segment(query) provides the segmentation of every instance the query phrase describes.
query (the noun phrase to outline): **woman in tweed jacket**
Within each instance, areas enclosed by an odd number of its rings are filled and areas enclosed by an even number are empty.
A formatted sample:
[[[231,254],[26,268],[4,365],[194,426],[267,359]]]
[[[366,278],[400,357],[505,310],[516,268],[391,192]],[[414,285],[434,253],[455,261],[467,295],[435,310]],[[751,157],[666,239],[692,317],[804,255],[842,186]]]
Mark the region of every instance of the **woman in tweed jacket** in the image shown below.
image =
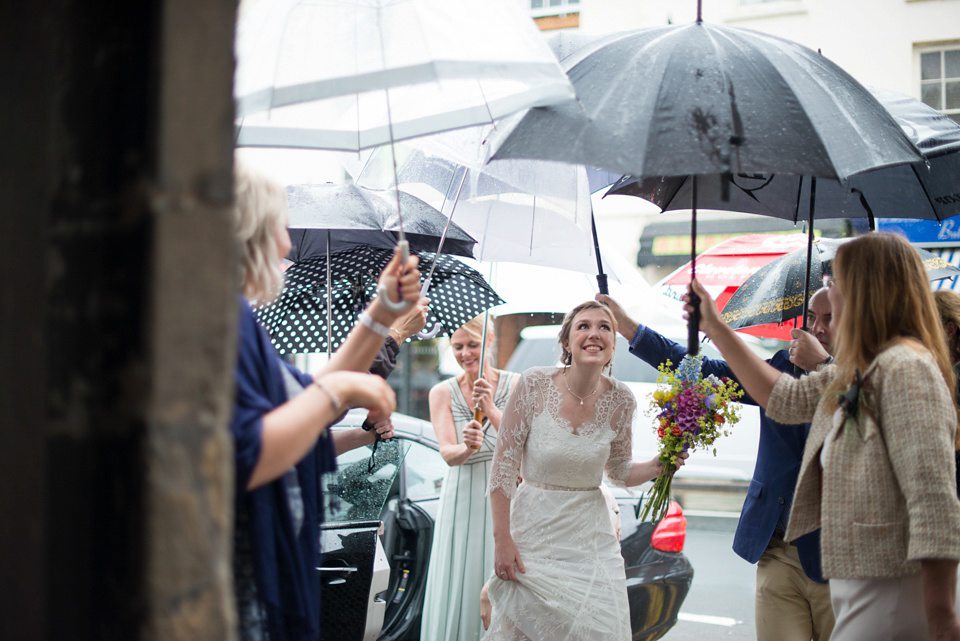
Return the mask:
[[[925,272],[917,252],[902,238],[893,234],[870,233],[840,246],[834,261],[835,282],[827,278],[837,347],[835,363],[800,379],[785,376],[756,357],[720,319],[713,302],[697,282],[693,289],[701,298],[701,329],[715,342],[748,391],[777,422],[790,423],[812,422],[801,466],[786,538],[790,541],[821,526],[823,573],[830,578],[831,598],[837,621],[830,641],[943,639],[960,640],[960,629],[954,605],[960,544],[960,506],[954,484],[954,441],[957,428],[953,370]]]

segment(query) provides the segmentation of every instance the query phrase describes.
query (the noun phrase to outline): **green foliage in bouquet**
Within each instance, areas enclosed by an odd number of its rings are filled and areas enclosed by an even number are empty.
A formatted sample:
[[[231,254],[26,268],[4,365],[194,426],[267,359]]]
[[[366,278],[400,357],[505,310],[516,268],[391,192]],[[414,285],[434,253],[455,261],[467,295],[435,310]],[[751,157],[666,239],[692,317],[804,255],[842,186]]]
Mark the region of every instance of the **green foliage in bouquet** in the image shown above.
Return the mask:
[[[701,371],[702,355],[685,356],[677,368],[673,371],[671,360],[659,365],[658,388],[653,394],[647,414],[657,418],[657,434],[660,441],[659,460],[662,465],[662,471],[655,481],[641,514],[641,520],[646,520],[649,515],[656,522],[663,517],[669,507],[672,483],[679,454],[711,446],[719,436],[729,434],[728,430],[739,421],[738,407],[733,402],[744,394],[735,381],[726,377],[719,378],[712,375],[703,378]]]

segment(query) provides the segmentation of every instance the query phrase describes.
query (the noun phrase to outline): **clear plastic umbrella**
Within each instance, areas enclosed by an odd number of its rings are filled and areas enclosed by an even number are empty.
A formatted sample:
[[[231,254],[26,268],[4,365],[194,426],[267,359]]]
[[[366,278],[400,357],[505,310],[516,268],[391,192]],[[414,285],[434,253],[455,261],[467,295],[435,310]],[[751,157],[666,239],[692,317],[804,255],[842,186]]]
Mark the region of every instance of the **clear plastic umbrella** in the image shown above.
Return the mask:
[[[559,162],[521,160],[500,162],[484,165],[485,141],[492,127],[473,127],[417,139],[397,145],[397,183],[401,191],[414,195],[445,213],[478,242],[473,254],[481,261],[509,261],[554,267],[597,274],[597,261],[591,226],[591,193],[616,179],[617,175]],[[391,188],[394,177],[389,149],[380,148],[343,163],[358,185],[376,189]]]
[[[239,146],[257,146],[357,150],[444,130],[490,122],[528,107],[549,105],[575,96],[569,82],[531,18],[515,0],[482,0],[451,2],[447,0],[245,0],[241,5],[237,34],[237,68],[235,80]]]

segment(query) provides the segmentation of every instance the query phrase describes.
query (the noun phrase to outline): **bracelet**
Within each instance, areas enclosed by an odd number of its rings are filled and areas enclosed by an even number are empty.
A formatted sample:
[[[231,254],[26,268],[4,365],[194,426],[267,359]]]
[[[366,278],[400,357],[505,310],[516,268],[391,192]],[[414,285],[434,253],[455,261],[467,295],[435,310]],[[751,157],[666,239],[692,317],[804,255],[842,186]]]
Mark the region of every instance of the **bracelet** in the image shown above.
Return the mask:
[[[359,320],[361,324],[382,337],[386,338],[390,336],[390,328],[375,320],[365,311],[360,314]]]
[[[395,341],[399,345],[403,344],[402,343],[400,331],[392,327],[389,328],[390,335]],[[395,337],[394,335],[395,332]]]
[[[335,393],[326,386],[318,379],[314,379],[313,384],[328,396],[333,406],[335,414],[339,415],[342,411],[342,403]]]
[[[834,356],[832,355],[827,355],[829,356],[820,363],[822,365],[828,365],[834,362]]]

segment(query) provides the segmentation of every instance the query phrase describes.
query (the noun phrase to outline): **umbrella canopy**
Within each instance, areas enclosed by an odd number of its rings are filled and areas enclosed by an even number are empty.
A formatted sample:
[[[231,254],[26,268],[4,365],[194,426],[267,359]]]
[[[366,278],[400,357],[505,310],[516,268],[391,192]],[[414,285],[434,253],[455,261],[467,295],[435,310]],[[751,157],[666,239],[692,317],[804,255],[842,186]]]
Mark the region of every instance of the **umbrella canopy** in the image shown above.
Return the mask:
[[[515,0],[483,0],[452,2],[445,0],[247,0],[241,4],[237,33],[235,93],[239,126],[237,145],[356,150],[430,133],[488,122],[531,106],[546,105],[573,98],[572,88],[533,22]]]
[[[397,192],[392,190],[374,190],[355,185],[308,184],[287,186],[287,198],[292,248],[288,258],[295,262],[326,255],[329,237],[331,253],[359,245],[391,249],[397,244],[402,219],[404,230],[412,251],[437,251],[441,238],[447,233],[442,249],[444,253],[472,257],[475,240],[440,211],[416,197],[403,192],[399,192],[400,216],[397,210]]]
[[[393,255],[391,250],[368,247],[357,247],[329,255],[332,287],[327,291],[327,257],[312,258],[293,264],[286,271],[286,285],[274,304],[256,309],[257,315],[280,353],[310,353],[327,350],[328,301],[331,309],[331,350],[339,347],[375,293],[379,274]],[[477,271],[450,256],[440,254],[429,293],[428,324],[440,323],[448,336],[467,321],[503,301]],[[425,264],[434,260],[434,254],[420,253],[421,262]]]
[[[782,323],[804,314],[804,285],[807,266],[807,251],[805,247],[793,251],[771,262],[757,271],[744,282],[722,309],[722,319],[735,329],[771,323]],[[813,259],[810,266],[810,281],[820,283],[824,273],[828,273],[838,246],[849,239],[819,239],[814,241]],[[917,248],[931,281],[960,275],[960,270],[935,254]]]
[[[697,257],[697,278],[714,299],[717,309],[721,311],[740,286],[753,274],[766,265],[790,252],[807,247],[807,236],[800,233],[784,234],[747,234],[724,241],[710,248]],[[692,265],[687,263],[660,281],[656,286],[668,299],[680,301],[687,292],[692,273]],[[790,331],[795,324],[786,325],[780,324],[761,325],[742,328],[743,332],[763,337],[790,340]]]
[[[604,37],[569,56],[562,62],[576,90],[577,102],[533,109],[504,128],[494,141],[494,158],[539,158],[584,164],[646,177],[736,173],[773,172],[843,178],[869,169],[919,160],[919,155],[886,110],[861,84],[820,54],[788,40],[750,30],[699,23],[641,30]]]
[[[960,214],[960,124],[916,99],[888,90],[870,88],[871,92],[897,122],[923,156],[923,160],[910,164],[891,166],[854,175],[845,181],[823,178],[817,179],[814,208],[814,218],[895,217],[940,220]],[[763,173],[753,174],[738,173],[727,177],[718,174],[698,177],[697,207],[755,213],[796,221],[809,219],[811,179],[807,176]],[[692,205],[692,181],[690,176],[655,177],[641,178],[625,175],[605,193],[609,194],[632,195],[649,200],[664,210],[689,209]],[[727,201],[722,197],[726,187]]]
[[[490,127],[472,127],[396,144],[398,158],[397,179],[401,192],[413,194],[442,211],[478,241],[474,253],[478,260],[521,262],[596,273],[597,266],[591,231],[591,183],[600,184],[618,178],[608,172],[590,171],[581,166],[549,161],[506,161],[484,165],[485,140]],[[361,160],[344,163],[358,185],[379,189],[391,187],[394,179],[390,147],[380,147],[367,154]]]

